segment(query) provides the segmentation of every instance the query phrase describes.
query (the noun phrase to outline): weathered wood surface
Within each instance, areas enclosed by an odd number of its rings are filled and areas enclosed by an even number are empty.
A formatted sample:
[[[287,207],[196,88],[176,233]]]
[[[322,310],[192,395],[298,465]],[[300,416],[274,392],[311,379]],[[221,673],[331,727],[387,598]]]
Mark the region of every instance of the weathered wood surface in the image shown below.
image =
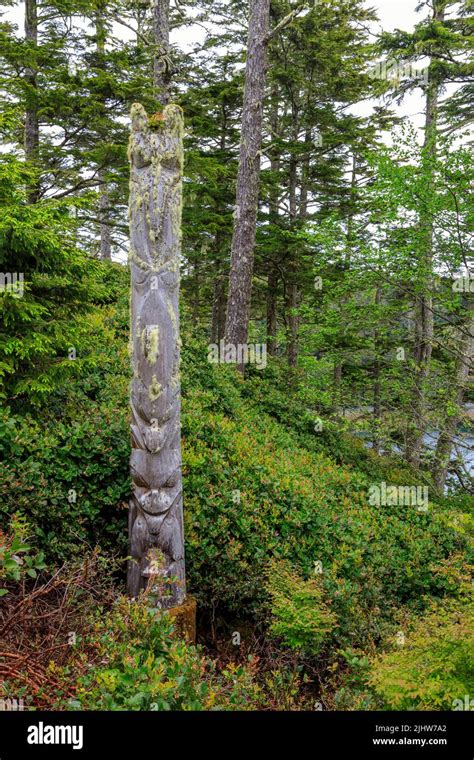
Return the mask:
[[[180,435],[180,383],[179,372],[180,350],[179,325],[179,265],[181,241],[181,183],[183,159],[182,137],[183,123],[181,108],[171,104],[149,119],[142,106],[136,103],[132,108],[132,127],[129,151],[131,167],[130,194],[131,348],[133,372],[131,388],[132,441],[131,470],[133,486],[129,517],[130,555],[128,590],[132,598],[148,587],[153,604],[159,608],[169,608],[182,603],[185,597],[185,576]]]

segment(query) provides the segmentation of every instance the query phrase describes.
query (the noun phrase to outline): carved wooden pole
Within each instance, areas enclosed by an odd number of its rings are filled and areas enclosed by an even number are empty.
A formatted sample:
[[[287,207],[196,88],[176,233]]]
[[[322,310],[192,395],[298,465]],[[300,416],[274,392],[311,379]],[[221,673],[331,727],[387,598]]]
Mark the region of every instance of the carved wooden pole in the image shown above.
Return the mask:
[[[183,161],[183,121],[181,109],[172,103],[149,119],[141,104],[133,104],[131,114],[131,134],[129,150],[131,169],[130,196],[131,346],[133,372],[131,390],[132,440],[131,471],[133,487],[129,516],[130,560],[128,576],[128,593],[134,598],[147,586],[154,606],[166,609],[182,604],[186,596],[185,581],[180,437],[180,389],[179,368],[180,350],[178,302],[179,296],[179,263],[181,240],[181,181]]]
[[[169,10],[170,0],[152,0],[153,18],[153,33],[155,48],[155,52],[153,62],[153,82],[154,96],[162,105],[166,105],[169,101],[169,91],[171,76],[170,43],[169,38],[170,28]]]

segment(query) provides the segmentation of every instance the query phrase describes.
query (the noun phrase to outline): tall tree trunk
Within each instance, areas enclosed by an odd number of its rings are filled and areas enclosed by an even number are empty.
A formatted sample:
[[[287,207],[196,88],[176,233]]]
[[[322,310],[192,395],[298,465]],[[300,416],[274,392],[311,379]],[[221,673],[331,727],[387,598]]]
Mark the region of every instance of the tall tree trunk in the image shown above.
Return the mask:
[[[101,181],[101,187],[105,188],[100,191],[99,204],[100,232],[100,258],[106,260],[112,260],[111,251],[112,245],[110,217],[110,199],[106,187],[103,183],[104,173],[102,169],[99,173],[99,181]]]
[[[269,269],[267,277],[266,323],[267,347],[269,355],[275,356],[277,352],[277,292],[280,276],[278,268],[274,260],[269,260]],[[272,89],[271,98],[270,124],[272,144],[279,136],[279,98],[278,89],[275,84]],[[269,223],[278,230],[279,220],[279,211],[278,207],[279,197],[279,183],[273,179],[269,197]],[[280,150],[272,146],[270,152],[270,169],[273,174],[278,175],[280,168]]]
[[[343,366],[342,361],[336,360],[334,364],[333,371],[332,403],[332,405],[334,414],[339,414],[341,408],[342,400],[342,386]]]
[[[457,364],[453,387],[450,400],[450,410],[446,417],[436,445],[433,475],[435,486],[439,492],[443,491],[447,477],[453,444],[454,437],[461,418],[463,402],[474,355],[474,300],[468,293],[469,303],[468,316],[464,324],[464,334],[460,347],[460,353]],[[453,414],[453,405],[457,411]]]
[[[211,343],[218,344],[225,336],[226,304],[226,280],[229,278],[226,276],[223,252],[227,250],[228,244],[227,237],[222,227],[219,227],[214,237],[215,267],[215,276],[213,288],[213,294],[211,328]],[[227,110],[224,103],[221,110],[222,116],[222,120],[219,126],[221,133],[219,144],[219,148],[223,157],[227,150]],[[227,210],[225,205],[219,205],[217,209],[218,213],[224,214]],[[224,66],[224,72],[227,73],[227,62]]]
[[[25,158],[30,165],[37,168],[39,144],[38,91],[36,62],[34,58],[25,70],[25,80],[27,84],[27,103],[25,117],[24,142]],[[25,0],[25,20],[24,25],[26,42],[35,50],[38,42],[37,0]],[[27,196],[29,204],[33,204],[38,201],[40,189],[37,177],[30,182]],[[32,51],[29,55],[35,55]]]
[[[267,344],[267,348],[269,355],[276,356],[277,344],[276,338],[277,334],[277,291],[279,279],[279,273],[277,269],[274,265],[270,264],[271,268],[268,275],[267,282],[266,320]]]
[[[211,342],[217,344],[224,338],[225,328],[225,308],[226,304],[225,295],[225,274],[219,269],[214,281],[211,335]],[[219,268],[220,266],[220,262],[218,262]]]
[[[207,249],[206,245],[201,246],[201,255],[195,259],[193,269],[193,287],[192,310],[192,317],[193,323],[197,328],[199,324],[200,302],[200,275],[201,263],[206,253]]]
[[[235,216],[231,252],[231,262],[226,323],[226,341],[234,345],[246,343],[248,335],[257,215],[262,134],[263,107],[267,61],[267,37],[269,29],[270,0],[251,0],[243,106]],[[244,368],[240,366],[242,373]]]
[[[299,341],[299,311],[300,299],[298,286],[296,280],[296,270],[293,266],[290,272],[290,281],[288,287],[287,311],[288,317],[287,346],[287,357],[289,367],[294,368],[297,366]]]
[[[105,179],[105,172],[104,168],[100,168],[98,173],[99,183],[99,214],[100,224],[99,228],[100,238],[100,258],[106,260],[111,260],[111,236],[110,213],[110,200]],[[105,69],[105,61],[104,61],[106,37],[106,30],[104,22],[104,15],[106,10],[103,4],[99,4],[95,22],[96,32],[96,40],[97,64],[99,69]]]
[[[294,245],[292,245],[292,249],[289,253],[287,267],[288,278],[287,293],[287,354],[288,364],[291,369],[297,367],[298,351],[299,315],[298,311],[299,303],[299,293],[297,279],[297,265]],[[295,155],[291,152],[289,164],[289,218],[292,231],[293,231],[297,222],[297,161]],[[296,141],[298,134],[298,114],[294,105],[293,107],[293,140]]]
[[[183,123],[181,108],[171,104],[149,121],[142,105],[135,104],[131,111],[132,125],[129,152],[131,165],[130,206],[131,326],[133,377],[131,387],[132,442],[131,469],[133,489],[129,512],[130,560],[128,576],[128,592],[133,598],[148,586],[154,606],[168,608],[182,603],[185,597],[185,582],[180,435],[179,322],[179,276],[181,209],[182,145]]]
[[[308,214],[308,195],[310,180],[310,159],[312,148],[311,131],[306,128],[305,137],[305,145],[306,147],[302,164],[300,192],[299,205],[299,216],[303,223],[306,219]]]
[[[353,226],[355,211],[355,207],[357,188],[357,169],[358,163],[355,151],[352,157],[352,163],[350,193],[349,211],[347,217],[347,224],[345,246],[345,251],[343,263],[343,270],[349,271],[351,264],[353,242],[354,244]],[[334,379],[333,405],[335,413],[339,414],[342,391],[342,380],[344,368],[344,359],[340,357],[338,366],[334,366],[333,381]],[[341,301],[342,307],[347,303],[348,297],[343,295]]]
[[[380,433],[379,428],[381,417],[381,369],[379,356],[381,351],[380,340],[380,335],[378,329],[374,329],[374,349],[375,357],[373,371],[373,414],[372,418],[373,428],[372,442],[373,446],[373,451],[378,454],[380,450]],[[380,286],[376,286],[374,299],[376,307],[380,305],[381,299],[381,290]]]
[[[424,239],[424,249],[421,261],[421,276],[423,283],[423,289],[417,300],[415,332],[414,363],[415,370],[411,400],[411,422],[408,427],[406,446],[406,460],[414,466],[419,465],[424,436],[426,404],[426,383],[429,375],[434,334],[433,301],[433,246],[434,228],[432,216],[429,210],[425,210],[420,213],[420,226]],[[428,83],[426,90],[426,102],[424,148],[425,159],[431,168],[437,152],[437,131],[439,86],[433,66],[430,63]],[[434,0],[434,21],[444,21],[444,0]]]
[[[170,44],[169,41],[169,0],[153,0],[153,31],[155,50],[153,61],[153,82],[154,96],[162,105],[166,105],[169,101],[169,88],[171,77]]]

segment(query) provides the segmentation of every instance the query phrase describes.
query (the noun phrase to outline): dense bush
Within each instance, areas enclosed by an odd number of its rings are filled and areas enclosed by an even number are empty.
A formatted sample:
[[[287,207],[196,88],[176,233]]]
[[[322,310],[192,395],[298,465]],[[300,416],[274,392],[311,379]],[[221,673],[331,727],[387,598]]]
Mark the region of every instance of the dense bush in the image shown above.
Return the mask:
[[[11,519],[8,532],[4,533],[0,529],[0,598],[8,594],[8,589],[4,584],[9,581],[17,581],[37,577],[38,572],[46,567],[43,551],[35,552],[28,542],[29,529],[23,514],[14,514]]]
[[[466,600],[462,603],[453,599],[432,606],[426,615],[413,622],[402,645],[388,652],[374,657],[368,682],[389,710],[439,710],[470,709],[470,701],[474,693],[474,662],[472,654],[474,641],[474,604]]]
[[[218,673],[214,662],[202,656],[196,648],[175,637],[171,620],[166,613],[157,616],[156,610],[148,609],[145,598],[136,603],[120,597],[110,611],[98,613],[92,629],[81,642],[76,660],[64,670],[63,677],[67,681],[71,671],[83,673],[72,686],[76,693],[74,699],[55,705],[64,709],[125,710],[146,710],[157,711],[182,710],[257,709],[265,704],[263,692],[255,681],[251,662],[248,666],[230,666]]]
[[[323,642],[336,623],[336,618],[331,612],[324,598],[324,591],[318,577],[304,581],[294,573],[288,563],[273,560],[269,565],[267,582],[266,587],[271,599],[271,618],[270,631],[281,639],[283,643],[291,648],[314,655],[320,652]]]
[[[18,512],[26,516],[39,544],[43,549],[49,562],[58,562],[88,551],[96,544],[126,553],[126,512],[129,489],[128,470],[128,439],[125,412],[99,406],[91,406],[84,417],[73,422],[47,422],[41,426],[31,417],[3,418],[3,432],[8,427],[8,437],[3,439],[3,446],[9,448],[11,457],[3,472],[1,486],[2,502],[1,511],[5,524],[10,513]]]
[[[126,514],[130,489],[128,460],[130,438],[127,415],[128,376],[129,368],[126,339],[125,299],[122,310],[104,306],[86,319],[83,328],[87,335],[83,351],[90,369],[52,394],[40,413],[26,404],[21,414],[17,403],[0,411],[0,452],[6,463],[1,475],[0,484],[2,525],[6,525],[10,514],[18,512],[26,515],[49,562],[61,562],[76,554],[83,554],[98,543],[105,549],[126,553]],[[109,272],[116,278],[117,272],[113,267]]]
[[[366,452],[347,435],[338,442],[333,432],[322,437],[311,427],[309,414],[272,363],[265,371],[252,370],[244,383],[230,367],[208,364],[205,340],[187,331],[185,314],[183,336],[183,463],[188,584],[202,609],[206,607],[268,623],[268,594],[263,580],[272,559],[286,560],[303,581],[314,577],[315,562],[322,567],[321,581],[325,597],[338,621],[331,635],[340,646],[363,646],[388,634],[395,610],[403,605],[418,611],[425,607],[424,595],[439,597],[451,593],[451,586],[436,567],[450,556],[462,562],[470,526],[465,503],[454,509],[451,500],[431,504],[427,513],[400,506],[379,507],[368,504],[367,489],[372,482],[416,483],[409,471]],[[25,513],[49,561],[57,562],[97,544],[126,553],[129,442],[128,413],[127,301],[124,293],[116,305],[102,305],[87,322],[92,370],[52,396],[39,417],[30,411],[20,415],[16,409],[3,411],[0,443],[9,460],[0,487],[4,520],[13,512]]]
[[[329,456],[304,449],[291,433],[247,402],[238,401],[231,414],[217,411],[216,392],[199,388],[187,395],[184,407],[184,468],[186,503],[185,522],[190,580],[202,604],[222,604],[235,611],[258,614],[264,599],[262,580],[266,563],[274,557],[289,560],[296,571],[306,577],[313,575],[315,562],[322,562],[324,585],[339,623],[338,634],[341,643],[380,636],[394,606],[405,603],[419,606],[423,593],[443,594],[443,582],[431,565],[466,546],[465,527],[461,521],[456,525],[447,511],[439,511],[434,504],[426,514],[409,507],[378,507],[367,504],[367,487],[373,481],[362,473],[338,467]],[[232,385],[229,397],[236,392]]]

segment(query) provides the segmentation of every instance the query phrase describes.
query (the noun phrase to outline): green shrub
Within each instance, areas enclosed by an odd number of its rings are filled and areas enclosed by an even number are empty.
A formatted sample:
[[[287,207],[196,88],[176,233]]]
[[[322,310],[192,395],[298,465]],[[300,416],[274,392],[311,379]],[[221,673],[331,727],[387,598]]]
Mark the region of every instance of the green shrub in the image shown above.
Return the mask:
[[[446,577],[435,568],[453,556],[460,564],[467,553],[470,528],[466,504],[431,504],[427,514],[402,506],[379,507],[368,504],[367,487],[378,479],[393,483],[414,482],[406,469],[384,463],[372,453],[361,456],[361,444],[345,435],[339,456],[333,453],[337,442],[334,433],[315,434],[310,416],[282,379],[282,369],[270,363],[264,372],[252,371],[244,382],[231,367],[210,365],[204,339],[189,332],[184,322],[182,364],[183,413],[182,417],[185,536],[188,585],[201,607],[269,623],[262,574],[271,559],[288,560],[295,572],[304,578],[312,577],[315,562],[321,562],[324,593],[338,624],[333,633],[338,645],[363,647],[386,636],[400,605],[422,612],[426,594],[437,598],[449,592]],[[86,344],[92,369],[50,395],[47,407],[20,414],[14,405],[0,414],[0,447],[8,460],[2,471],[0,516],[4,526],[12,513],[25,514],[48,562],[60,562],[97,545],[126,555],[130,444],[128,410],[129,361],[127,353],[127,291],[114,304],[103,304],[84,322],[90,337]],[[68,499],[73,489],[76,501]]]
[[[368,678],[370,670],[370,657],[363,651],[348,648],[337,652],[337,658],[331,667],[332,675],[324,686],[324,690],[332,709],[341,710],[373,710],[382,709],[382,704],[368,684]]]
[[[106,305],[87,318],[88,340],[87,355],[91,370],[50,395],[47,407],[41,408],[41,413],[28,407],[21,413],[5,406],[0,412],[0,451],[5,460],[0,479],[0,524],[5,526],[12,513],[24,514],[49,562],[63,562],[76,555],[87,553],[97,544],[107,551],[126,553],[127,535],[127,511],[130,488],[129,469],[130,439],[127,404],[129,363],[123,318],[124,303],[120,309]]]
[[[322,582],[338,623],[336,634],[341,646],[361,644],[384,637],[395,608],[402,603],[423,608],[423,594],[443,594],[445,582],[433,566],[453,554],[467,551],[467,536],[462,519],[456,524],[449,518],[449,507],[440,510],[433,503],[427,513],[400,506],[379,507],[368,504],[367,491],[372,479],[363,473],[338,466],[330,456],[307,449],[289,430],[237,395],[239,380],[231,382],[226,367],[213,370],[213,391],[198,386],[188,390],[183,405],[183,452],[187,565],[190,585],[202,606],[219,606],[236,613],[262,618],[265,613],[262,571],[271,558],[287,559],[298,574],[309,578],[317,561],[323,565]],[[233,407],[230,411],[221,412],[221,397]]]
[[[251,662],[248,666],[230,664],[219,673],[214,662],[202,656],[197,649],[174,636],[172,622],[169,615],[147,608],[146,597],[135,603],[121,597],[109,612],[97,614],[96,621],[90,633],[83,638],[76,662],[69,665],[62,674],[64,681],[69,683],[72,673],[83,671],[72,686],[76,694],[75,699],[58,703],[55,708],[97,710],[145,710],[158,711],[181,710],[237,710],[256,709],[265,703],[263,693],[255,681]]]
[[[465,697],[473,699],[474,693],[474,604],[465,600],[445,600],[441,603],[434,604],[428,613],[413,623],[402,646],[372,658],[369,682],[376,693],[383,701],[387,710],[453,710],[456,706],[456,700],[465,701]]]
[[[107,550],[126,552],[126,513],[129,490],[128,453],[128,432],[125,412],[98,406],[89,409],[88,414],[74,422],[48,422],[40,426],[33,418],[16,416],[8,440],[3,439],[3,445],[15,453],[3,468],[0,486],[2,523],[6,525],[11,514],[25,515],[38,544],[45,553],[48,563],[64,561],[76,555],[89,552],[96,544]]]
[[[44,552],[40,551],[32,553],[32,548],[28,542],[29,529],[24,517],[20,515],[13,515],[10,522],[8,533],[0,532],[0,583],[11,581],[19,581],[26,578],[36,578],[39,570],[43,570],[46,566],[44,559]],[[8,588],[2,587],[0,591],[0,598],[8,593]]]
[[[324,641],[335,626],[336,620],[324,598],[324,590],[317,578],[304,580],[292,571],[288,563],[274,560],[269,565],[266,587],[271,599],[271,620],[270,629],[272,633],[281,638],[284,644],[296,650],[302,650],[313,655],[318,654]]]

